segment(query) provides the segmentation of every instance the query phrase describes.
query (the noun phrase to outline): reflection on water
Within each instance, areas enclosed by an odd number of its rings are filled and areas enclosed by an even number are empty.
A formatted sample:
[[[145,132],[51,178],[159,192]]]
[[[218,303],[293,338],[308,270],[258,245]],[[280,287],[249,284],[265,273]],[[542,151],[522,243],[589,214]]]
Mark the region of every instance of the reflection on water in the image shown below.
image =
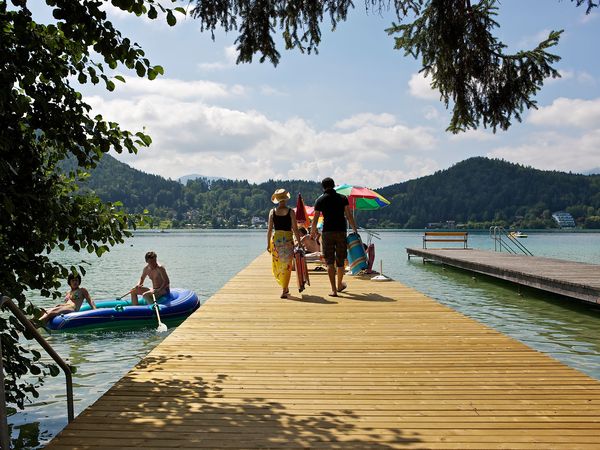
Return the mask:
[[[420,259],[407,260],[405,247],[421,247],[421,232],[386,232],[380,232],[381,240],[376,240],[376,269],[382,263],[385,274],[428,295],[444,304],[556,358],[600,380],[600,337],[597,332],[600,315],[600,309],[571,300],[518,287],[485,277],[472,278],[470,273],[422,263]],[[265,249],[265,231],[208,231],[155,233],[141,232],[100,259],[84,254],[66,252],[57,256],[66,264],[82,264],[87,270],[83,285],[89,289],[94,299],[119,297],[138,281],[144,262],[144,253],[153,249],[167,269],[174,287],[183,287],[195,290],[203,302],[219,290],[222,285]],[[74,376],[75,414],[79,413],[107,390],[168,334],[158,334],[153,330],[141,330],[133,332],[120,331],[77,334],[53,334],[48,338],[62,357],[78,367]],[[47,381],[40,391],[40,397],[23,411],[10,417],[16,448],[36,448],[45,443],[67,424],[64,378],[60,375]],[[526,245],[536,255],[569,259],[600,264],[600,234],[571,234],[529,233]],[[486,234],[469,236],[470,247],[493,250],[493,244]]]

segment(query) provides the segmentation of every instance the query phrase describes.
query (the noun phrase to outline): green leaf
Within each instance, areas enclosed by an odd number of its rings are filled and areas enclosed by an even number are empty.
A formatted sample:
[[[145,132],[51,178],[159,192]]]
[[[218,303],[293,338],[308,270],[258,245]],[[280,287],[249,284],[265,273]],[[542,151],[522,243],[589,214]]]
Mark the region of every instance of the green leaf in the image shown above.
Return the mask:
[[[52,377],[55,377],[59,375],[60,374],[60,370],[59,369],[56,365],[52,364],[53,365],[48,365],[49,372]]]
[[[174,26],[176,24],[177,20],[171,10],[168,10],[167,13],[167,22],[170,26]]]
[[[144,77],[146,72],[146,68],[143,64],[142,62],[138,61],[137,63],[136,61],[135,68],[136,72],[139,77]]]
[[[96,250],[96,252],[95,252],[98,257],[101,257],[105,252],[109,251],[109,248],[107,246],[103,245],[101,246],[99,246]]]
[[[141,132],[137,132],[135,135],[140,138],[145,146],[150,146],[152,142],[152,140],[150,136],[145,134]]]

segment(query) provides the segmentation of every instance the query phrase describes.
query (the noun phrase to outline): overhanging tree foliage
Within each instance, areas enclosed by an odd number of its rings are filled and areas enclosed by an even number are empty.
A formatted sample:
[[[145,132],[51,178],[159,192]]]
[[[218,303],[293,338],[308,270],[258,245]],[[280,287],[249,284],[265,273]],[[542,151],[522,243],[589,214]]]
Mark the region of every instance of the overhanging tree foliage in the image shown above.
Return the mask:
[[[150,144],[150,137],[141,132],[132,133],[98,115],[92,117],[91,110],[75,87],[76,82],[102,83],[111,91],[115,88],[114,79],[124,80],[111,72],[120,66],[152,79],[163,72],[161,66],[152,66],[141,48],[119,33],[108,20],[101,1],[45,0],[55,20],[51,25],[34,22],[26,0],[12,0],[11,4],[0,0],[0,235],[0,293],[14,299],[31,316],[40,315],[36,308],[26,302],[26,292],[33,290],[47,297],[59,298],[60,279],[72,271],[85,272],[82,267],[66,267],[51,259],[51,251],[68,247],[100,255],[127,235],[128,217],[115,205],[102,203],[96,196],[78,194],[75,180],[97,164],[103,155],[110,150],[134,152]],[[36,385],[21,380],[25,374],[39,375],[39,382],[45,373],[57,374],[56,367],[40,363],[40,354],[19,344],[18,338],[25,330],[13,317],[0,316],[0,326],[6,382],[7,401],[21,408],[28,395],[37,396]],[[171,26],[175,23],[174,9],[167,9],[154,0],[113,0],[112,5],[125,11],[155,19],[161,12]],[[74,158],[79,166],[67,174],[56,169],[57,163],[68,157]]]
[[[440,91],[441,99],[447,108],[452,104],[452,116],[448,130],[454,133],[483,126],[493,130],[509,128],[513,118],[519,121],[525,108],[536,108],[535,95],[542,87],[545,78],[560,76],[551,65],[561,59],[556,55],[549,53],[549,49],[557,45],[562,31],[551,31],[546,39],[532,49],[511,54],[504,53],[506,46],[491,33],[499,25],[494,19],[498,9],[498,0],[365,0],[365,9],[376,12],[393,7],[400,24],[393,24],[386,31],[395,37],[395,48],[415,58],[421,58],[422,72],[431,77],[431,86]],[[251,0],[195,0],[192,16],[200,20],[202,30],[209,30],[212,34],[220,26],[226,31],[240,30],[237,39],[238,63],[251,62],[254,54],[261,53],[260,61],[270,60],[276,66],[280,58],[273,36],[280,30],[286,49],[298,49],[302,52],[316,52],[321,39],[320,23],[328,16],[333,30],[340,21],[346,20],[348,13],[354,6],[351,0],[296,1],[280,0],[259,1]],[[570,0],[578,6],[585,5],[587,14],[599,3],[595,0]]]
[[[37,314],[35,308],[26,304],[26,291],[35,290],[46,296],[58,297],[59,280],[70,271],[84,272],[83,268],[65,267],[51,260],[49,254],[53,249],[67,247],[101,254],[126,236],[127,216],[114,205],[101,203],[96,197],[78,194],[74,183],[80,172],[61,174],[56,169],[57,162],[73,155],[81,169],[93,168],[108,150],[133,152],[150,144],[150,138],[142,132],[132,133],[99,116],[94,116],[74,86],[76,80],[80,83],[103,83],[110,92],[115,88],[114,80],[125,80],[111,71],[121,66],[151,80],[163,72],[161,66],[152,66],[141,48],[114,28],[102,8],[109,1],[93,0],[46,0],[56,23],[42,24],[34,22],[26,0],[0,0],[0,209],[0,255],[2,266],[0,273],[0,292],[13,298],[32,316]],[[541,86],[544,78],[557,74],[551,65],[558,59],[546,51],[558,42],[559,34],[554,32],[534,50],[504,56],[504,46],[490,33],[497,25],[492,19],[497,2],[458,0],[366,0],[366,9],[374,11],[392,6],[401,22],[410,16],[414,22],[392,26],[388,31],[401,34],[396,41],[397,48],[423,59],[423,68],[430,74],[444,101],[454,103],[455,114],[449,129],[456,131],[480,125],[507,128],[513,116],[517,118],[524,107],[536,107],[531,98]],[[353,4],[350,0],[335,0],[298,2],[285,0],[196,0],[193,15],[201,21],[202,28],[213,32],[217,28],[241,31],[238,40],[239,62],[250,62],[257,52],[277,65],[280,57],[272,36],[280,28],[286,47],[309,52],[316,51],[321,39],[320,24],[328,15],[333,28],[346,17]],[[1,316],[0,325],[8,400],[21,408],[27,395],[36,395],[35,387],[20,380],[28,372],[39,375],[52,369],[39,363],[40,355],[19,345],[18,338],[23,329],[13,319]],[[169,25],[176,24],[175,11],[184,12],[181,8],[167,9],[157,0],[110,0],[113,7],[155,20],[161,12]],[[587,13],[598,4],[592,0],[570,0],[578,6],[587,5]],[[451,26],[441,20],[448,11],[453,12]],[[167,5],[178,0],[162,0]]]

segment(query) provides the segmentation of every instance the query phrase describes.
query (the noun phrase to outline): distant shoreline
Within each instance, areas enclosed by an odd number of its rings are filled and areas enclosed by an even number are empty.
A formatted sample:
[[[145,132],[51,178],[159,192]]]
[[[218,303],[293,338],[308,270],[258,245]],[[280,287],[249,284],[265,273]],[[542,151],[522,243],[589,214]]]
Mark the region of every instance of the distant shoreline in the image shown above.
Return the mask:
[[[156,234],[174,232],[197,231],[208,231],[212,232],[219,231],[258,232],[266,232],[267,228],[225,228],[220,228],[140,228],[133,230],[128,230],[137,233],[154,233]],[[367,229],[379,232],[412,232],[437,231],[463,231],[475,234],[489,234],[489,229],[468,229],[426,228],[411,229],[393,228],[371,228]],[[559,234],[572,233],[578,234],[593,233],[600,233],[600,229],[537,229],[519,228],[518,231],[526,232],[531,234],[540,233],[555,233]],[[513,231],[517,231],[517,229],[505,230],[508,232]],[[366,231],[363,229],[359,229],[359,232]]]

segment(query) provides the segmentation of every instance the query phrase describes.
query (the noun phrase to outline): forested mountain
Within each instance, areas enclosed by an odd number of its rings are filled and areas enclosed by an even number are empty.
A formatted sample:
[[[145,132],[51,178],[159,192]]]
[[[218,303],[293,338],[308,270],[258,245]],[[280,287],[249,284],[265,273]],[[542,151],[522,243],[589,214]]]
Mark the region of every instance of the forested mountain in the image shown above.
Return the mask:
[[[299,180],[277,181],[271,180],[257,185],[244,180],[236,180],[209,178],[190,179],[185,186],[179,182],[143,172],[132,168],[109,155],[105,155],[97,167],[82,184],[82,188],[94,191],[102,200],[112,202],[121,201],[128,211],[139,213],[145,210],[158,221],[168,220],[175,227],[191,226],[198,227],[234,227],[252,224],[252,217],[267,218],[269,209],[273,206],[270,200],[272,194],[276,188],[286,188],[292,195],[290,205],[294,206],[298,193],[302,193],[306,204],[312,204],[321,192],[320,183]],[[67,168],[74,166],[67,162],[62,167]]]
[[[391,201],[391,205],[378,211],[358,213],[359,224],[377,227],[423,228],[432,222],[447,226],[487,227],[493,224],[526,228],[545,228],[555,226],[550,214],[563,209],[573,214],[579,226],[589,228],[600,228],[600,175],[582,175],[553,171],[543,171],[504,161],[477,157],[465,160],[449,168],[424,177],[385,187],[377,190]],[[209,179],[203,178],[189,181],[185,186],[178,182],[138,171],[106,155],[84,184],[85,188],[93,190],[105,201],[121,201],[130,212],[140,212],[147,209],[152,217],[177,227],[226,227],[251,226],[252,217],[266,218],[271,207],[270,197],[274,190],[281,187],[288,189],[293,196],[289,204],[294,205],[297,194],[301,191],[306,204],[312,205],[321,192],[318,181],[269,181],[257,184],[242,180]]]
[[[145,173],[130,167],[109,155],[105,155],[86,181],[83,186],[94,191],[102,200],[114,202],[121,201],[129,211],[138,213],[146,209],[154,210],[159,209],[169,210],[181,208],[184,187],[178,182],[155,175]]]
[[[382,188],[379,192],[392,202],[389,207],[368,216],[380,224],[394,223],[403,228],[420,228],[431,222],[442,222],[451,221],[471,227],[488,227],[491,223],[531,228],[543,228],[555,226],[550,214],[560,210],[566,210],[574,216],[579,224],[597,228],[600,214],[600,175],[589,176],[553,171],[543,171],[504,161],[476,157],[460,162],[446,170],[436,172],[432,175]]]

